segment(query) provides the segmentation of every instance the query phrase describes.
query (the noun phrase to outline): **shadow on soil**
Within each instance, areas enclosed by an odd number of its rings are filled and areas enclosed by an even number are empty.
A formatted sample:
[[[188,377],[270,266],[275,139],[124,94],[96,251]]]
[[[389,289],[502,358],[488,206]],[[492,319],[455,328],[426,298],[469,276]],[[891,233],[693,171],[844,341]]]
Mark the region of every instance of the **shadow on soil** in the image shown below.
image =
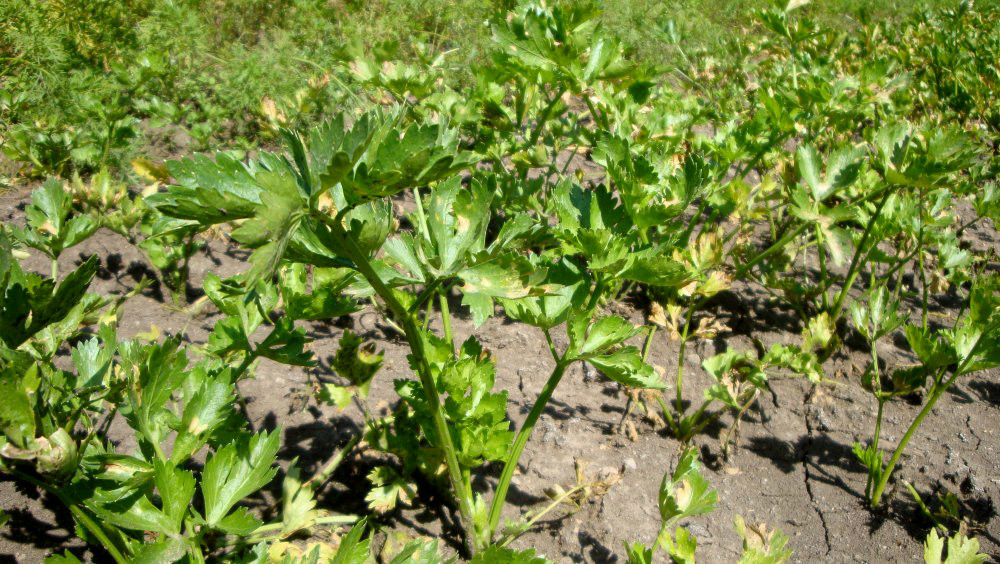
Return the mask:
[[[822,470],[822,466],[808,459],[823,460],[823,466],[834,466],[853,473],[861,473],[865,470],[855,457],[850,446],[835,441],[826,436],[818,436],[802,436],[796,442],[784,441],[771,436],[763,437],[752,437],[745,448],[764,458],[771,460],[774,465],[784,473],[790,473],[805,460],[817,469]]]
[[[40,504],[55,517],[56,527],[52,527],[51,523],[39,520],[30,509],[4,509],[9,518],[0,534],[6,539],[16,543],[61,553],[65,550],[69,550],[81,560],[98,563],[113,562],[109,557],[101,552],[91,552],[88,548],[81,546],[72,533],[74,526],[72,515],[58,499],[46,493],[41,493],[33,486],[6,475],[0,474],[0,480],[13,482],[17,490],[26,497],[39,500]],[[0,554],[0,564],[8,562],[17,562],[15,555]]]
[[[588,533],[581,531],[578,535],[579,540],[582,551],[589,557],[589,561],[594,562],[618,562],[619,560],[612,549],[603,544],[597,539]]]
[[[801,465],[808,465],[811,479],[836,487],[855,498],[868,514],[868,528],[872,534],[890,520],[896,522],[917,542],[924,543],[928,530],[935,525],[922,512],[919,507],[902,486],[894,483],[895,495],[890,489],[887,498],[892,500],[877,510],[868,510],[864,492],[848,484],[844,478],[831,471],[833,467],[859,476],[855,484],[863,484],[864,468],[854,455],[851,447],[822,435],[814,436],[803,436],[793,442],[780,440],[773,437],[753,437],[745,448],[770,461],[783,473],[791,473]],[[959,514],[970,517],[975,523],[987,524],[997,513],[992,501],[988,496],[977,496],[966,486],[959,497]],[[943,492],[920,493],[926,503]],[[974,533],[997,541],[985,528]],[[896,471],[904,469],[901,464]]]
[[[993,382],[985,380],[975,380],[968,382],[967,386],[974,391],[981,401],[987,402],[995,406],[1000,406],[1000,382]]]

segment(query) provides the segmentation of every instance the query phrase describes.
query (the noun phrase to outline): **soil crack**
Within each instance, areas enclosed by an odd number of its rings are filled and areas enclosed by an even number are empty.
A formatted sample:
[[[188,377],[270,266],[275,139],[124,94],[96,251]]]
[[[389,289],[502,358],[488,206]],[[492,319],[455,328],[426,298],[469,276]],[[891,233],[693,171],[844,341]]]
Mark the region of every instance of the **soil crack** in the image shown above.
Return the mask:
[[[810,420],[810,416],[813,410],[811,405],[806,407],[804,419],[807,431],[807,437],[803,447],[801,462],[804,470],[804,482],[810,503],[818,517],[823,528],[826,547],[826,551],[825,556],[829,556],[832,552],[832,548],[830,532],[824,513],[820,508],[812,488],[811,480],[812,478],[810,470],[808,457],[814,442],[813,428]]]
[[[982,438],[978,434],[973,427],[971,423],[972,419],[972,415],[968,415],[966,419],[966,425],[968,429],[977,442],[975,447],[974,452],[978,452],[980,448],[982,442]]]

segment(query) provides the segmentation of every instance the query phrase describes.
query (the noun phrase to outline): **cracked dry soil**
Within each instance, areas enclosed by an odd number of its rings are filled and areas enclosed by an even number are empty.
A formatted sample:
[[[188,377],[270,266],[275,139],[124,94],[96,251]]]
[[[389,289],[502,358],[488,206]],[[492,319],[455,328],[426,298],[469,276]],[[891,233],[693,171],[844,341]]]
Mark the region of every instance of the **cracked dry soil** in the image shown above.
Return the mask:
[[[699,560],[712,563],[738,560],[741,542],[732,524],[736,514],[786,532],[795,562],[919,562],[928,526],[903,486],[888,488],[884,511],[872,514],[862,502],[866,474],[851,452],[851,443],[868,441],[876,413],[873,399],[857,385],[869,353],[847,347],[824,366],[833,384],[816,387],[801,379],[777,378],[745,416],[729,461],[720,459],[719,436],[733,420],[729,413],[697,437],[707,478],[719,493],[718,510],[685,523],[698,538]],[[517,542],[517,547],[533,547],[557,562],[622,562],[624,541],[652,542],[658,530],[657,493],[662,475],[676,464],[680,447],[637,410],[630,417],[636,433],[616,433],[627,399],[621,389],[577,364],[567,373],[527,447],[519,475],[515,476],[506,515],[512,518],[547,501],[543,491],[554,484],[573,485],[577,460],[589,477],[623,475],[604,495],[587,500],[578,510],[555,512]],[[1000,496],[998,417],[1000,411],[1000,374],[995,370],[960,380],[942,399],[912,441],[897,471],[897,478],[909,480],[928,501],[943,487],[956,493],[986,553],[1000,559],[1000,527],[995,508]],[[340,413],[308,399],[315,377],[306,370],[261,361],[254,379],[241,384],[256,428],[283,428],[282,467],[298,456],[305,476],[315,471],[333,450],[360,431],[360,416],[354,407]],[[46,554],[83,544],[73,536],[71,520],[55,500],[42,498],[36,489],[0,476],[0,505],[12,518],[0,531],[0,562],[40,562]],[[721,303],[707,310],[731,329],[715,339],[694,344],[686,361],[685,399],[698,402],[709,378],[700,368],[701,360],[728,348],[752,348],[751,334],[765,344],[796,342],[801,326],[766,302],[764,293],[748,286],[733,289],[743,305],[730,311]],[[497,359],[497,388],[509,391],[509,417],[519,426],[551,368],[551,360],[540,332],[496,316],[475,333]],[[385,366],[373,385],[370,406],[382,413],[396,402],[391,380],[408,377],[405,343],[366,310],[333,324],[315,323],[307,326],[316,358],[324,365],[335,351],[343,327],[351,327],[385,349]],[[115,234],[104,231],[63,255],[59,269],[67,271],[85,255],[99,254],[103,267],[92,289],[104,293],[125,293],[148,268],[141,253]],[[154,288],[126,304],[120,334],[126,338],[156,326],[166,334],[185,330],[192,343],[204,343],[219,315],[210,309],[192,320],[165,305]],[[378,458],[362,450],[347,459],[322,495],[319,506],[338,512],[363,512],[368,485],[365,475]],[[423,491],[414,506],[380,519],[387,527],[455,540],[448,511],[430,491]],[[205,271],[228,277],[246,268],[242,256],[216,240],[193,261],[193,286],[198,288]],[[893,448],[920,407],[902,399],[887,404],[883,439],[885,448]],[[676,370],[677,344],[659,331],[650,360],[671,375]],[[0,218],[20,223],[27,191],[0,196]],[[879,353],[888,366],[911,361],[909,354],[891,342],[880,345]],[[118,420],[110,432],[122,451],[133,448],[125,424]],[[500,471],[495,465],[475,481],[477,491],[489,491]],[[257,509],[267,506],[280,488],[280,474],[265,495],[251,502]],[[470,320],[459,314],[455,324],[456,338],[463,339],[474,331]],[[642,324],[642,312],[625,303],[610,308]],[[997,248],[996,231],[978,232],[979,244]],[[44,272],[48,264],[35,254],[27,266]],[[84,558],[100,562],[101,557],[82,550]]]

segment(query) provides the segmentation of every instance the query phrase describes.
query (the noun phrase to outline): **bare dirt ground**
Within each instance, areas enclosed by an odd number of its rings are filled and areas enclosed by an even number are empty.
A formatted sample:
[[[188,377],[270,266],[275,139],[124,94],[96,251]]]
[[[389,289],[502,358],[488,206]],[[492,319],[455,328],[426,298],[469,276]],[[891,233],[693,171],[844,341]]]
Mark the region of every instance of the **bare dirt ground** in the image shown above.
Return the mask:
[[[756,407],[746,414],[730,460],[720,460],[718,436],[733,421],[729,413],[696,439],[706,465],[705,475],[719,492],[718,510],[685,523],[698,539],[699,559],[704,562],[736,561],[740,555],[740,539],[732,525],[735,515],[781,529],[789,536],[795,562],[920,562],[923,539],[930,527],[899,480],[910,480],[926,500],[943,487],[957,493],[967,515],[974,519],[983,551],[1000,561],[1000,523],[995,514],[1000,495],[1000,440],[997,423],[1000,412],[1000,373],[994,369],[959,381],[939,403],[909,445],[882,513],[872,514],[862,501],[866,473],[851,453],[851,443],[869,440],[875,416],[874,400],[857,384],[870,353],[848,346],[823,367],[835,384],[816,387],[801,379],[775,379]],[[507,515],[512,517],[548,502],[543,491],[553,485],[572,486],[576,480],[575,461],[584,462],[587,477],[623,476],[605,495],[591,499],[577,511],[555,511],[516,544],[534,548],[556,562],[621,562],[624,541],[652,543],[658,531],[657,496],[660,480],[678,459],[679,444],[638,413],[631,417],[636,433],[616,433],[627,399],[618,386],[576,364],[565,377],[529,443],[513,485]],[[367,310],[334,324],[316,323],[307,326],[320,367],[308,370],[261,361],[254,379],[241,383],[256,428],[282,428],[281,466],[298,456],[305,476],[315,471],[332,452],[361,431],[361,417],[353,407],[341,413],[310,400],[315,378],[334,352],[345,325],[385,348],[385,366],[373,385],[370,403],[378,412],[394,406],[393,379],[410,377],[404,342]],[[686,360],[685,398],[697,402],[710,379],[699,366],[703,359],[729,348],[752,348],[751,334],[765,343],[796,342],[801,328],[794,316],[771,303],[759,289],[743,286],[708,309],[728,327],[715,339],[694,344]],[[0,505],[12,518],[0,531],[0,562],[40,562],[48,553],[83,545],[72,533],[72,520],[55,499],[43,498],[36,489],[0,475]],[[505,320],[501,314],[474,333],[497,359],[497,388],[509,391],[509,417],[519,426],[552,367],[543,336],[532,328]],[[91,290],[114,295],[128,291],[143,274],[155,275],[140,252],[114,233],[104,231],[63,255],[59,269],[64,272],[89,254],[99,254],[103,267]],[[190,318],[172,307],[155,287],[127,303],[120,332],[125,338],[157,328],[164,333],[184,332],[192,343],[203,343],[219,317],[210,305],[200,317]],[[370,452],[358,451],[340,467],[319,505],[340,513],[363,512],[369,484],[365,478],[374,460]],[[429,490],[410,507],[379,519],[383,526],[455,540],[446,510]],[[193,287],[198,288],[205,271],[228,277],[245,269],[244,255],[215,240],[193,262]],[[895,401],[888,404],[883,432],[884,448],[893,448],[919,409],[919,402]],[[672,375],[676,370],[678,344],[662,331],[657,334],[651,360]],[[0,195],[0,221],[20,223],[27,191]],[[913,361],[900,335],[898,342],[881,344],[878,352],[888,367]],[[977,248],[997,247],[1000,239],[990,226],[968,234]],[[496,465],[475,481],[477,491],[490,491],[500,470]],[[627,301],[610,308],[642,324],[641,309]],[[130,448],[127,429],[119,420],[110,433],[124,451]],[[459,340],[473,332],[471,320],[459,318],[454,329]],[[27,266],[45,272],[48,263],[35,255]],[[280,492],[280,474],[264,498]],[[80,555],[99,562],[101,557],[81,550]]]

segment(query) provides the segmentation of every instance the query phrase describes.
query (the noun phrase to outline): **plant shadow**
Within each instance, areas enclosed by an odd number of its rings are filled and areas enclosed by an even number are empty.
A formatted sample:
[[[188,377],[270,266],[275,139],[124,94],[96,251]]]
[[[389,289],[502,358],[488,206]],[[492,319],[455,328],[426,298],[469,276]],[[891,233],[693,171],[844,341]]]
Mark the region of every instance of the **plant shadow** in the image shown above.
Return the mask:
[[[594,536],[582,530],[578,536],[582,551],[588,556],[591,562],[618,562],[619,558],[615,555],[614,551],[601,542]]]
[[[984,379],[978,379],[968,382],[967,386],[974,391],[981,401],[987,402],[995,406],[1000,406],[1000,382],[989,381]]]
[[[2,538],[21,545],[28,545],[55,553],[68,550],[83,561],[99,563],[109,563],[113,561],[109,555],[100,550],[96,551],[89,546],[81,546],[80,542],[72,532],[76,528],[70,511],[56,497],[44,492],[40,492],[34,486],[7,475],[0,474],[0,481],[12,481],[16,490],[25,497],[37,499],[43,508],[52,513],[55,524],[40,520],[29,508],[3,508],[9,518],[0,533]],[[8,561],[17,562],[13,555],[0,555],[0,562]]]

